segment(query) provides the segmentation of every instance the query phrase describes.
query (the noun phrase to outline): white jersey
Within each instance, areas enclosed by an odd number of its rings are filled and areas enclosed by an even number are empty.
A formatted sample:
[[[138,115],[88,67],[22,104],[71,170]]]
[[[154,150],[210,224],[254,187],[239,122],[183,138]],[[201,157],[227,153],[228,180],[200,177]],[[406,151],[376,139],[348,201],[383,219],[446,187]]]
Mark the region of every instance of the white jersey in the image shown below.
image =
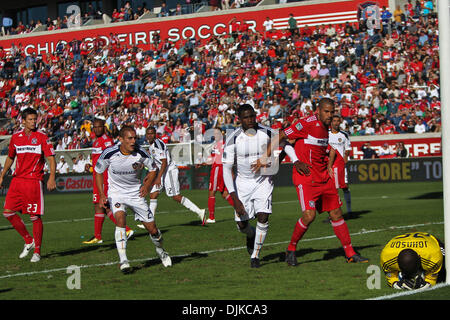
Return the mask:
[[[329,137],[328,141],[329,145],[335,149],[340,155],[344,160],[345,158],[345,151],[350,151],[351,149],[351,145],[350,140],[348,134],[343,131],[340,131],[336,133],[332,133],[332,131],[329,131]]]
[[[163,141],[159,139],[155,139],[153,143],[149,146],[149,151],[150,155],[154,158],[155,163],[159,170],[161,167],[162,161],[163,159],[167,159],[167,168],[168,170],[173,168],[176,167],[176,166],[171,157],[170,152],[167,146]]]
[[[128,155],[124,154],[120,151],[120,145],[115,145],[104,150],[100,156],[95,167],[95,172],[101,174],[108,168],[108,194],[118,194],[128,196],[138,196],[141,183],[142,172],[145,167],[150,171],[155,171],[154,160],[152,156],[141,147],[138,147],[136,151]]]
[[[257,159],[264,155],[269,142],[274,134],[274,130],[268,127],[258,124],[254,135],[246,134],[242,128],[236,129],[227,139],[223,154],[222,162],[232,164],[236,162],[237,176],[245,179],[258,180],[263,176],[260,171],[256,173],[252,172],[251,168],[251,164],[255,163]]]

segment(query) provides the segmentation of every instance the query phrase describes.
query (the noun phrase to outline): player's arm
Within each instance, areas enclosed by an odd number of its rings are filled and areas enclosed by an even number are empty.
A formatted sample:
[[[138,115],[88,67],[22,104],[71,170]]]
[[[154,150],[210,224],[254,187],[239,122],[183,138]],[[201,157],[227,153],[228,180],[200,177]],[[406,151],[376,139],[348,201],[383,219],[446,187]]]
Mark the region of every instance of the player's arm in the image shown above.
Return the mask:
[[[149,171],[143,181],[143,184],[140,189],[140,197],[145,197],[150,191],[153,185],[155,185],[156,178],[157,174],[155,173],[158,171],[154,170],[150,170],[152,171]]]
[[[328,172],[331,177],[333,177],[334,176],[333,171],[333,165],[336,158],[336,150],[332,147],[330,147],[329,154],[329,158],[327,166]]]
[[[12,158],[8,155],[6,158],[4,166],[0,176],[0,189],[2,186],[3,180],[7,173],[10,169],[14,161],[14,158]]]
[[[223,154],[223,175],[224,183],[234,203],[234,207],[236,212],[239,216],[246,214],[245,208],[242,203],[239,199],[236,193],[233,174],[233,169],[235,154],[235,144],[231,139],[235,139],[232,137],[229,139],[232,141],[227,141],[227,145],[225,147]]]
[[[292,162],[297,172],[302,175],[309,175],[310,173],[309,166],[299,160],[295,152],[295,151],[294,147],[290,144],[286,144],[284,148],[284,152],[288,155]]]
[[[269,142],[267,146],[266,152],[254,163],[251,166],[253,172],[258,172],[261,168],[266,167],[269,162],[269,160],[274,150],[278,149],[281,143],[287,139],[287,137],[283,130],[282,130],[272,138]]]
[[[167,158],[163,158],[165,159],[161,159],[161,167],[158,173],[154,179],[154,186],[155,184],[158,188],[161,184],[162,178],[162,176],[166,170],[167,166]]]
[[[47,189],[50,191],[56,189],[56,163],[55,156],[51,156],[46,157],[47,160],[49,165],[49,177],[47,183]]]
[[[96,178],[94,183],[96,183],[99,195],[99,204],[102,208],[107,209],[107,198],[104,191],[104,171],[108,168],[109,164],[108,160],[104,159],[104,157],[103,157],[105,153],[104,151],[98,160],[94,168],[95,174],[96,172],[95,178]]]
[[[140,197],[145,197],[150,192],[152,187],[156,184],[157,170],[157,166],[155,165],[154,158],[147,152],[143,149],[141,149],[142,154],[144,158],[144,162],[143,163],[144,165],[149,171],[143,181],[143,183],[140,189],[139,194],[140,192]],[[161,169],[158,173],[159,176],[162,176],[161,172],[164,172],[162,167],[161,165]],[[166,163],[166,167],[167,165],[167,159],[164,159]]]

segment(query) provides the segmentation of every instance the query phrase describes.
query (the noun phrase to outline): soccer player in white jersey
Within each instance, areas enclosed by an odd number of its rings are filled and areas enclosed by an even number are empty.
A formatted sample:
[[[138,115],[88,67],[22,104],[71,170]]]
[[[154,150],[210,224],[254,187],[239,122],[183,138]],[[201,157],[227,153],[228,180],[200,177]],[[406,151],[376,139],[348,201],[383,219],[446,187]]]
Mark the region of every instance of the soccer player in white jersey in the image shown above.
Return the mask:
[[[333,178],[337,189],[342,189],[346,203],[347,213],[351,214],[352,210],[351,205],[351,194],[348,186],[348,182],[346,164],[348,161],[351,148],[351,143],[348,134],[340,130],[341,118],[339,115],[334,115],[330,126],[331,128],[329,132],[329,141],[330,149],[328,165],[328,170]]]
[[[205,223],[206,213],[206,209],[201,209],[189,199],[181,194],[179,181],[178,179],[179,171],[177,166],[172,159],[169,150],[164,142],[157,138],[156,137],[156,128],[149,126],[146,130],[146,138],[149,144],[149,153],[153,156],[156,165],[159,170],[154,182],[153,187],[150,192],[150,209],[155,215],[158,201],[157,199],[162,189],[164,188],[167,196],[171,198],[175,201],[181,204],[192,212],[196,213],[202,222],[203,226]]]
[[[152,156],[136,143],[136,132],[134,128],[127,126],[123,126],[119,133],[119,138],[120,144],[108,148],[104,150],[99,158],[95,167],[96,175],[96,183],[98,188],[101,207],[106,208],[108,201],[117,222],[115,232],[115,239],[120,261],[120,269],[125,273],[132,271],[126,253],[127,238],[126,233],[126,213],[128,207],[134,212],[135,220],[141,221],[144,226],[149,232],[151,240],[156,247],[156,251],[161,260],[164,267],[171,266],[172,262],[169,256],[162,246],[163,243],[162,234],[156,225],[153,214],[150,210],[145,199],[151,187],[156,174],[156,168]],[[104,192],[103,183],[103,173],[108,169],[108,200]],[[141,186],[141,175],[144,168],[150,170]]]
[[[238,110],[238,116],[242,126],[236,129],[227,138],[223,154],[223,177],[227,188],[234,202],[235,214],[235,218],[239,231],[247,235],[247,248],[251,256],[251,267],[256,268],[260,267],[259,255],[268,231],[269,224],[268,220],[269,216],[272,212],[272,199],[273,185],[272,176],[260,173],[252,173],[251,164],[255,161],[264,153],[273,132],[271,128],[266,127],[256,123],[256,114],[252,106],[244,103]],[[257,218],[256,229],[249,224],[249,220]],[[236,178],[234,181],[232,174],[233,166],[236,161]]]

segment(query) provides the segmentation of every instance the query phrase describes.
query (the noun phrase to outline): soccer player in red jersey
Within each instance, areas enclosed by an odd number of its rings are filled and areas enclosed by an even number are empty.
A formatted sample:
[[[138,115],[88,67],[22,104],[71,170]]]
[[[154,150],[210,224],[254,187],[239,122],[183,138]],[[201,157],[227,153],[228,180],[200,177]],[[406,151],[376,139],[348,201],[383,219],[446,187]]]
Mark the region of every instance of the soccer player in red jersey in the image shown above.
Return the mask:
[[[209,217],[206,221],[206,223],[215,223],[215,206],[216,202],[215,195],[218,190],[221,193],[223,198],[234,208],[234,203],[229,193],[225,186],[223,178],[223,169],[222,158],[224,143],[222,134],[219,129],[214,129],[215,142],[211,152],[211,157],[208,161],[211,165],[209,187],[208,203]]]
[[[286,252],[286,262],[292,266],[298,265],[295,253],[297,244],[315,218],[317,212],[328,211],[335,234],[342,244],[348,262],[365,262],[369,260],[362,257],[354,251],[347,225],[342,216],[341,201],[333,180],[327,168],[328,162],[327,154],[328,142],[328,131],[335,108],[335,102],[329,98],[322,98],[319,102],[316,113],[312,116],[301,119],[296,123],[284,129],[270,142],[267,148],[267,154],[258,160],[253,166],[253,170],[256,171],[264,167],[274,148],[273,146],[287,139],[295,139],[294,149],[298,159],[294,164],[293,175],[293,182],[296,187],[298,197],[302,210],[302,216],[296,224]]]
[[[27,108],[22,113],[23,129],[13,134],[10,141],[8,154],[6,158],[5,164],[0,176],[0,188],[6,175],[16,158],[16,164],[12,179],[5,200],[3,215],[11,223],[14,228],[23,238],[25,242],[24,249],[18,258],[25,258],[34,247],[34,252],[30,262],[36,262],[40,261],[41,248],[43,232],[42,216],[44,212],[43,187],[43,182],[45,159],[46,158],[49,164],[50,174],[47,183],[47,189],[50,191],[56,188],[55,176],[56,172],[56,164],[53,147],[47,136],[36,128],[37,120],[37,111],[31,108]],[[33,225],[33,237],[29,234],[23,221],[15,212],[20,212],[23,214],[29,214]]]
[[[109,217],[112,222],[117,225],[115,218],[111,210],[103,208],[99,202],[100,198],[96,183],[96,173],[93,169],[93,200],[95,213],[94,218],[94,236],[90,239],[82,243],[87,244],[91,244],[102,243],[102,229],[105,217],[105,213]],[[96,137],[92,145],[93,149],[91,158],[92,162],[92,167],[95,168],[97,161],[101,154],[105,149],[114,145],[113,139],[106,134],[105,121],[99,118],[96,118],[93,123],[93,131]],[[106,171],[104,174],[104,191],[107,196],[108,189],[108,176]],[[128,240],[133,235],[134,231],[127,226],[126,227],[126,235]]]

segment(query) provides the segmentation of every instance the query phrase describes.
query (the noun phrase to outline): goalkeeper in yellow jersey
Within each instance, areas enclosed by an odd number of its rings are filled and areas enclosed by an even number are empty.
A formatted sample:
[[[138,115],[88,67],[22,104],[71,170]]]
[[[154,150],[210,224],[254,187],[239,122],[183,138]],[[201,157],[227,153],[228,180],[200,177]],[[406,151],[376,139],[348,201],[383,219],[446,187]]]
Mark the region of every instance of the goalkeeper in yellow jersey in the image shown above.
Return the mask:
[[[443,243],[429,233],[418,232],[404,234],[397,236],[390,240],[381,252],[380,263],[385,274],[388,285],[396,289],[402,289],[411,290],[430,287],[443,280],[445,276],[444,259],[445,252]]]

